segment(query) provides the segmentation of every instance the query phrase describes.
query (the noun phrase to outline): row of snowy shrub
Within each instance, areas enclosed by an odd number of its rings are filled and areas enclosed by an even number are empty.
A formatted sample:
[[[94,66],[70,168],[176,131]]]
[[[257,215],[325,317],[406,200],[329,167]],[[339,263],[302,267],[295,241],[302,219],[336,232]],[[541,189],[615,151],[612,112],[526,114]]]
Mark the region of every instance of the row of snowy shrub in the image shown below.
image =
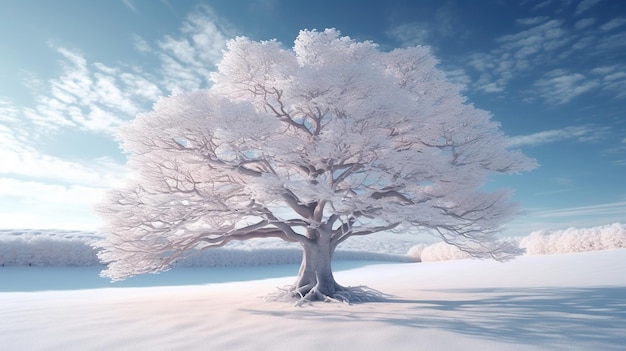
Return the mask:
[[[6,231],[0,231],[0,266],[88,266],[100,264],[96,252],[90,245],[97,236],[93,233],[77,232],[39,231]],[[518,239],[520,247],[526,249],[526,255],[536,255],[578,252],[622,248],[626,248],[626,224],[615,224],[590,228],[572,228],[554,231],[536,231],[525,237]],[[260,265],[300,263],[302,253],[296,245],[279,245],[275,246],[271,243],[254,250],[255,245],[205,250],[180,261],[176,265],[188,267],[252,266]],[[367,247],[375,244],[361,245],[358,250],[338,250],[335,254],[336,260],[359,260],[404,262],[408,261],[419,262],[428,262],[469,258],[467,254],[455,247],[441,242],[431,244],[419,244],[411,247],[405,255],[395,253],[375,252]]]
[[[94,233],[24,230],[26,231],[0,231],[0,266],[87,266],[100,265],[96,250],[92,248],[91,244],[97,237]],[[268,243],[259,245],[262,248],[256,249],[242,245],[236,245],[230,248],[218,248],[192,253],[186,258],[179,260],[175,265],[185,267],[215,267],[238,266],[253,266],[275,264],[288,264],[299,263],[303,255],[297,246]],[[335,259],[340,260],[360,260],[406,262],[410,261],[409,256],[397,254],[354,250],[336,250]]]
[[[569,228],[564,230],[550,231],[543,230],[534,232],[519,241],[519,246],[526,249],[526,254],[533,255],[540,255],[558,253],[581,252],[621,248],[626,248],[626,224],[615,223],[614,224],[589,228]]]
[[[89,241],[84,238],[58,235],[51,233],[27,231],[21,233],[14,232],[10,234],[0,233],[0,266],[12,265],[21,266],[88,266],[100,264],[95,250],[89,245]]]
[[[536,231],[525,237],[511,240],[517,240],[520,247],[526,250],[526,255],[539,255],[582,252],[622,248],[626,248],[626,225],[619,223],[588,228],[571,228],[552,231],[544,230]],[[469,258],[470,256],[456,247],[442,242],[429,245],[421,244],[413,246],[408,253],[412,260],[418,262],[426,262],[450,260]]]

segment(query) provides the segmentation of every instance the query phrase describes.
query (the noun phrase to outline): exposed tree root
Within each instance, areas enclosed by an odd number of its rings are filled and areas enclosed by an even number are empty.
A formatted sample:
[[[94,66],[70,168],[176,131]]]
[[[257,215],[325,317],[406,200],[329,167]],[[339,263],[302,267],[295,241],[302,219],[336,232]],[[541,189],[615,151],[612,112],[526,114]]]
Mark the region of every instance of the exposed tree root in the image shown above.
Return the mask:
[[[324,293],[320,291],[318,284],[312,287],[309,285],[298,288],[294,286],[288,286],[278,289],[277,291],[266,296],[266,301],[295,302],[294,306],[300,307],[306,304],[310,305],[315,301],[343,303],[348,304],[370,302],[378,302],[386,300],[390,296],[379,291],[365,286],[347,287],[343,287],[339,285],[335,285],[335,292],[331,294]]]

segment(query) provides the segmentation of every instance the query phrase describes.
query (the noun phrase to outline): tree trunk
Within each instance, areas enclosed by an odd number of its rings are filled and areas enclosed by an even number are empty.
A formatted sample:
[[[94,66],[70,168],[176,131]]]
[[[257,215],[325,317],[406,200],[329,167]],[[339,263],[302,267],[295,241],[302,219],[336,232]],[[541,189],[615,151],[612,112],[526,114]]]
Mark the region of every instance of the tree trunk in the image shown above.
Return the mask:
[[[303,244],[303,257],[296,283],[293,288],[295,293],[301,297],[308,296],[307,300],[323,300],[329,297],[333,297],[337,291],[343,288],[335,282],[332,271],[331,264],[332,257],[335,248],[331,245],[329,237],[321,236],[316,239]]]

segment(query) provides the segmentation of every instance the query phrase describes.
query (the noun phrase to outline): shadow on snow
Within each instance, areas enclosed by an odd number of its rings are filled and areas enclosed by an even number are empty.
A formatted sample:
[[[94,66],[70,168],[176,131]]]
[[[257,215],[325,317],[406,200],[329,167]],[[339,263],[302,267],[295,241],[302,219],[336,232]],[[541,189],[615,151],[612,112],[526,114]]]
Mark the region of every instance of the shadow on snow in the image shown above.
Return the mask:
[[[345,308],[329,311],[310,308],[284,311],[278,310],[271,311],[251,310],[247,312],[286,318],[349,322],[352,327],[358,328],[359,323],[383,322],[396,326],[425,329],[437,329],[476,337],[522,345],[551,345],[557,348],[582,347],[586,344],[592,344],[604,350],[622,350],[626,342],[626,287],[594,287],[590,288],[525,288],[515,289],[505,288],[422,291],[426,297],[441,296],[441,299],[405,300],[398,298],[390,298],[376,304],[375,311],[352,308]]]

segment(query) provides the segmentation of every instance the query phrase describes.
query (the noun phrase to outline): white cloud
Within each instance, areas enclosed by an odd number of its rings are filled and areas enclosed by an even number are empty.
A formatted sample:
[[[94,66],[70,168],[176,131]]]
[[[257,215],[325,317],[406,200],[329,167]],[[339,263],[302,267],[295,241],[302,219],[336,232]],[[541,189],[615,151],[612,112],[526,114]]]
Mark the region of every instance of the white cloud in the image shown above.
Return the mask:
[[[133,34],[132,37],[134,45],[137,50],[142,53],[151,53],[152,49],[149,43],[141,37],[139,35]]]
[[[10,178],[0,178],[0,196],[17,198],[22,200],[33,206],[39,203],[52,203],[60,205],[80,205],[78,206],[92,205],[101,199],[106,188],[97,188],[78,185],[68,185],[48,184],[32,181],[26,181]]]
[[[125,180],[127,173],[124,165],[109,158],[103,157],[89,160],[71,161],[47,155],[33,146],[37,142],[29,138],[29,134],[18,126],[12,129],[0,123],[0,187],[0,226],[7,228],[54,228],[77,229],[95,229],[98,221],[92,210],[93,205],[97,202],[108,187],[118,185]]]
[[[612,93],[610,94],[615,94],[616,98],[626,98],[626,65],[612,65],[610,66],[603,66],[594,68],[590,72],[600,78],[599,82],[603,90]]]
[[[390,28],[385,33],[388,37],[398,42],[405,47],[423,45],[432,47],[436,49],[436,45],[438,40],[449,37],[463,35],[455,26],[459,21],[453,7],[448,4],[440,7],[435,11],[433,15],[426,18],[420,21],[416,21],[405,23],[401,23]]]
[[[615,18],[597,27],[597,17],[583,16],[572,23],[564,16],[557,19],[541,16],[517,19],[517,23],[524,26],[521,30],[495,38],[496,47],[488,51],[473,53],[465,58],[466,74],[472,78],[472,84],[468,87],[487,93],[504,93],[516,81],[534,79],[532,90],[525,91],[530,97],[526,101],[543,101],[549,104],[565,104],[589,92],[599,91],[612,94],[616,98],[626,98],[626,81],[619,75],[598,79],[597,75],[589,70],[589,62],[600,64],[611,64],[620,53],[626,50],[626,31],[620,31],[626,24],[626,17]],[[586,0],[575,5],[578,16],[584,14],[599,2]],[[575,70],[563,71],[564,64],[578,68]],[[570,2],[563,4],[571,8]]]
[[[612,161],[612,164],[618,166],[622,166],[626,165],[626,160],[622,158],[626,155],[626,138],[623,138],[622,140],[617,143],[617,145],[613,146],[602,151],[605,155],[612,157],[616,155],[620,158],[617,159]]]
[[[495,40],[501,44],[500,50],[511,53],[513,58],[520,60],[525,60],[536,59],[538,53],[548,53],[556,49],[564,46],[572,40],[563,27],[563,22],[559,20],[552,20],[537,25],[527,30],[513,34],[500,37]]]
[[[516,22],[522,25],[527,26],[537,25],[546,21],[550,18],[545,16],[541,16],[539,17],[525,18],[517,19],[517,21]]]
[[[608,131],[606,127],[597,127],[589,125],[587,126],[578,126],[566,127],[562,129],[557,129],[539,132],[527,135],[515,136],[510,138],[508,146],[513,148],[517,148],[525,146],[535,146],[571,139],[581,142],[589,142],[598,140],[604,136]]]
[[[610,35],[606,36],[602,36],[595,48],[599,54],[618,52],[626,50],[626,32],[622,31],[624,32],[620,32]]]
[[[220,60],[228,38],[234,36],[235,32],[228,23],[219,20],[210,8],[206,6],[200,6],[198,11],[189,16],[183,23],[181,27],[182,37],[165,36],[158,44],[160,50],[159,54],[162,66],[163,84],[168,91],[185,90],[191,90],[208,87],[210,83],[210,74],[216,63]]]
[[[534,23],[538,24],[517,33],[502,36],[495,39],[499,46],[487,53],[478,53],[471,55],[468,59],[467,64],[478,72],[480,77],[473,86],[477,89],[488,93],[501,92],[509,85],[510,81],[521,74],[541,66],[553,56],[556,56],[557,49],[565,47],[573,40],[563,27],[563,21],[557,20],[550,20],[545,22],[535,19],[521,21],[528,24]]]
[[[52,228],[93,230],[97,228],[99,220],[92,210],[93,206],[102,199],[106,189],[75,185],[67,186],[47,184],[33,181],[26,181],[9,178],[0,178],[0,207],[4,209],[0,214],[0,228],[11,228],[48,229]]]
[[[571,73],[561,69],[557,69],[547,73],[544,78],[540,79],[534,83],[535,93],[541,96],[546,102],[557,105],[567,103],[576,97],[592,90],[601,84],[596,80],[591,79],[580,73]]]
[[[402,43],[402,46],[409,47],[423,45],[428,45],[428,40],[431,35],[432,28],[427,23],[421,23],[414,22],[410,23],[406,23],[398,25],[390,29],[385,32],[387,36]]]
[[[172,90],[181,89],[187,90],[207,87],[209,74],[221,57],[226,41],[234,32],[229,25],[218,20],[209,7],[201,6],[185,19],[177,35],[166,36],[156,43],[150,43],[136,35],[132,36],[136,49],[157,64],[157,68],[130,66],[124,63],[113,65],[88,59],[88,54],[49,42],[49,47],[59,54],[60,74],[52,79],[44,80],[27,71],[25,85],[31,90],[35,103],[30,106],[17,106],[9,99],[0,97],[0,224],[5,227],[20,218],[31,226],[74,228],[78,226],[93,226],[96,220],[91,208],[105,189],[116,185],[128,176],[124,165],[110,158],[93,156],[76,156],[66,148],[62,157],[47,152],[47,146],[64,144],[64,140],[54,140],[72,134],[88,144],[95,133],[111,139],[115,128],[132,119],[136,114],[146,110],[161,96]],[[133,2],[126,0],[125,4],[132,10],[136,10]],[[92,155],[101,152],[94,149]]]
[[[471,78],[467,74],[463,68],[457,67],[449,67],[444,69],[445,73],[448,80],[465,88],[471,83]]]
[[[532,11],[535,11],[540,10],[549,6],[552,2],[552,0],[546,0],[536,5],[532,8]]]
[[[132,0],[123,0],[124,5],[125,5],[131,10],[136,13],[140,13],[139,12],[135,6]]]
[[[626,18],[622,17],[618,18],[615,18],[604,24],[599,27],[600,30],[606,32],[611,31],[618,28],[623,26],[626,25]]]
[[[88,161],[76,162],[69,161],[43,154],[35,149],[21,146],[23,147],[4,148],[0,150],[0,157],[3,161],[0,165],[0,174],[31,178],[47,182],[83,185],[88,186],[109,187],[117,184],[125,178],[126,173],[124,165],[115,162],[107,158],[99,158]]]
[[[22,113],[29,123],[37,126],[39,133],[54,132],[64,128],[81,128],[87,131],[112,134],[114,130],[140,112],[148,109],[158,97],[176,90],[191,90],[210,86],[209,76],[221,56],[227,40],[235,32],[225,23],[221,23],[208,6],[200,6],[196,11],[187,17],[181,26],[179,36],[164,36],[153,49],[148,42],[136,35],[132,36],[136,48],[142,53],[156,57],[160,62],[161,69],[155,74],[148,74],[141,68],[115,67],[99,62],[90,62],[82,52],[50,43],[50,47],[60,54],[62,71],[59,77],[44,82],[34,77],[36,106],[22,108]],[[127,6],[132,7],[132,2],[126,2]]]
[[[605,75],[610,74],[616,71],[617,67],[617,66],[612,65],[614,66],[605,66],[597,67],[591,70],[591,73],[601,75]]]
[[[10,99],[2,97],[0,97],[0,122],[14,122],[18,121],[18,116],[19,110],[15,107]]]
[[[582,30],[589,27],[595,23],[597,19],[593,18],[585,18],[580,20],[575,23],[575,29],[580,30]]]
[[[561,56],[565,58],[571,55],[573,51],[579,51],[590,48],[594,43],[596,40],[595,36],[591,35],[587,35],[578,39],[576,43],[574,43],[571,47],[572,51],[571,49],[568,53],[567,51],[562,55]]]
[[[583,0],[578,3],[578,4],[576,8],[575,15],[576,16],[580,15],[588,10],[600,2],[602,0]]]
[[[542,211],[533,215],[536,217],[552,218],[557,217],[568,217],[591,216],[601,215],[605,216],[612,215],[626,215],[626,202],[618,202],[595,205],[575,207],[559,209],[556,210]]]
[[[61,56],[62,73],[59,77],[50,80],[43,85],[47,90],[39,89],[35,98],[37,102],[36,107],[26,107],[21,110],[23,114],[29,122],[39,127],[39,133],[46,133],[64,128],[81,128],[88,131],[112,133],[114,129],[133,117],[139,112],[146,109],[157,96],[161,95],[160,90],[156,84],[139,75],[108,66],[98,62],[90,64],[83,55],[76,51],[61,47],[53,47]]]

